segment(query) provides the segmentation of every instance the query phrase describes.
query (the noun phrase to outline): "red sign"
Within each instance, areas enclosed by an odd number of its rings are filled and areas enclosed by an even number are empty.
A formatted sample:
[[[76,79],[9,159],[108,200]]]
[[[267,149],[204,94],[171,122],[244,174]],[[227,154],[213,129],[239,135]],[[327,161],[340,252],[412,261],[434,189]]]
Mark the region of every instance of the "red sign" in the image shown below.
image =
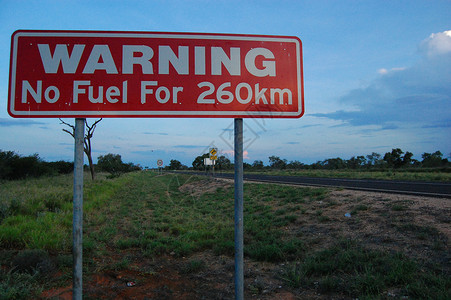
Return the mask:
[[[8,112],[12,117],[229,117],[238,118],[255,117],[298,118],[304,114],[303,89],[302,44],[298,37],[245,35],[180,33],[126,32],[63,31],[35,31],[19,30],[12,35]]]

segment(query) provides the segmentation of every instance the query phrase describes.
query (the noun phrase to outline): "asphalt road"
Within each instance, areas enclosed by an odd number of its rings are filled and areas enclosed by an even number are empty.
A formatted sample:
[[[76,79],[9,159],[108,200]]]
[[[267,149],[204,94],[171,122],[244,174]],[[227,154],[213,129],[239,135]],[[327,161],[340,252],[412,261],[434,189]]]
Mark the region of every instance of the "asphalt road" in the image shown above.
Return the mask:
[[[313,177],[283,176],[252,174],[244,174],[244,180],[252,181],[277,183],[284,184],[289,184],[313,186],[334,187],[339,187],[347,189],[370,191],[395,193],[413,195],[451,198],[451,183],[429,182],[407,181],[374,180],[366,179],[317,178]],[[214,177],[233,178],[234,174],[227,173],[221,174],[217,173]],[[202,175],[206,173],[199,172],[198,174]]]

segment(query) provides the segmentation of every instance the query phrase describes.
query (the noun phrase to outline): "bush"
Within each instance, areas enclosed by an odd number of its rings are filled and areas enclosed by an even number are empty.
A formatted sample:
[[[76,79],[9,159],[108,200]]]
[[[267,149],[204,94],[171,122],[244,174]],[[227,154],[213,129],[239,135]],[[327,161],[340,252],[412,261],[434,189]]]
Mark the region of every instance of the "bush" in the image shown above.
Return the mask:
[[[132,163],[122,163],[121,155],[117,154],[112,154],[110,153],[103,156],[102,155],[98,157],[98,161],[97,165],[100,169],[109,173],[114,177],[120,176],[121,174],[134,171],[141,170],[141,167],[136,166]]]
[[[58,162],[50,162],[46,163],[50,169],[54,170],[59,174],[69,174],[73,172],[74,168],[74,163],[72,162],[60,161],[56,161]]]
[[[0,269],[0,299],[32,299],[37,297],[41,291],[41,288],[39,287],[38,278],[39,274],[35,274],[31,275],[27,273],[9,272]]]
[[[13,259],[12,264],[13,270],[18,272],[25,273],[34,274],[36,271],[43,275],[47,275],[55,270],[55,265],[50,258],[48,254],[45,250],[37,249],[29,249],[21,252]]]
[[[59,174],[66,174],[73,171],[73,163],[63,161],[53,162],[46,162],[41,159],[38,154],[22,157],[12,151],[0,151],[0,179],[9,180],[16,180],[47,175],[47,176]]]

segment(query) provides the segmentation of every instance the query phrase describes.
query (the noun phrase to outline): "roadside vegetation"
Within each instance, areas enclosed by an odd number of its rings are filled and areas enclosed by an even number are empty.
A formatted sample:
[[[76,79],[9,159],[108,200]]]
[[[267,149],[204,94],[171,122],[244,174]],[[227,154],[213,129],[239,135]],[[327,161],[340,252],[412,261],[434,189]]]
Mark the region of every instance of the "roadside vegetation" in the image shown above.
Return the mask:
[[[347,160],[340,158],[327,159],[308,165],[296,160],[288,162],[287,160],[274,155],[269,157],[269,165],[265,165],[261,160],[257,160],[250,164],[245,162],[243,167],[246,173],[254,173],[275,175],[340,178],[369,179],[451,182],[451,162],[439,151],[432,153],[423,153],[421,161],[413,159],[413,155],[410,151],[405,153],[397,147],[383,156],[377,153],[373,153],[369,155],[353,157]],[[21,156],[12,151],[0,151],[0,180],[13,180],[29,178],[36,178],[42,176],[53,176],[59,174],[70,174],[73,170],[73,163],[64,161],[46,162],[36,154],[29,156]],[[91,158],[89,169],[92,175],[95,169],[100,172],[107,172],[112,177],[117,177],[128,172],[138,171],[144,169],[139,165],[131,163],[126,163],[122,161],[121,155],[109,153],[99,156],[97,164],[92,164]],[[165,170],[176,170],[211,171],[211,166],[204,166],[204,159],[209,157],[208,152],[195,158],[190,168],[175,159],[171,159]],[[216,161],[215,172],[233,172],[234,164],[222,154]],[[87,165],[84,170],[89,170]]]
[[[48,176],[54,176],[60,174],[69,174],[73,172],[74,168],[73,162],[60,161],[52,162],[47,162],[40,158],[38,154],[35,154],[27,156],[22,156],[12,151],[0,151],[0,180],[14,180],[43,177]],[[132,163],[124,163],[120,154],[109,154],[98,156],[98,162],[95,166],[99,171],[108,172],[112,177],[116,177],[128,172],[131,172],[141,170],[141,167]],[[90,159],[90,166],[85,166],[85,170],[90,170],[92,179],[94,181],[92,159]]]
[[[347,299],[379,299],[407,297],[411,299],[448,299],[451,289],[448,238],[433,224],[413,223],[413,201],[390,199],[369,200],[344,194],[334,195],[332,190],[323,188],[307,188],[251,183],[245,184],[244,204],[245,228],[246,290],[247,296],[268,299],[280,290],[279,286],[294,295],[306,293],[320,294]],[[213,298],[220,293],[234,295],[228,287],[218,288],[217,282],[233,282],[229,275],[234,253],[233,186],[230,182],[183,174],[158,174],[149,170],[112,176],[102,173],[94,181],[85,178],[84,209],[84,256],[85,296],[89,298],[113,297],[128,289],[122,278],[132,278],[138,292],[141,285],[147,297],[177,294],[176,286],[166,283],[164,288],[146,288],[147,281],[155,282],[155,278],[164,278],[166,269],[171,269],[171,281],[184,280],[195,283],[189,292],[192,296]],[[33,299],[46,296],[45,292],[52,288],[71,286],[72,175],[55,176],[0,182],[0,299]],[[450,224],[448,211],[425,209],[429,219],[436,218],[442,227]],[[103,286],[95,281],[101,274],[107,274],[115,288]],[[169,268],[161,267],[162,262],[168,260]]]
[[[12,151],[0,151],[0,180],[12,180],[23,179],[33,177],[50,176],[60,174],[70,174],[73,170],[73,163],[63,161],[51,162],[46,162],[41,159],[38,154],[27,156],[21,156]]]
[[[279,157],[274,155],[269,157],[269,164],[265,165],[262,160],[255,160],[252,164],[244,163],[244,171],[247,173],[255,173],[273,175],[342,178],[367,179],[402,180],[425,181],[451,181],[451,162],[439,151],[432,153],[422,153],[422,161],[414,159],[411,152],[395,148],[383,155],[374,152],[370,155],[354,156],[349,159],[335,158],[330,158],[310,164],[305,164],[297,160],[293,161],[288,161]],[[234,165],[226,156],[219,156],[215,168],[215,172],[233,172]],[[192,170],[205,170],[209,171],[211,167],[203,165],[203,159],[210,155],[205,154],[197,157],[192,164]],[[171,164],[165,168],[171,170],[187,170],[188,168],[176,160],[171,160]]]

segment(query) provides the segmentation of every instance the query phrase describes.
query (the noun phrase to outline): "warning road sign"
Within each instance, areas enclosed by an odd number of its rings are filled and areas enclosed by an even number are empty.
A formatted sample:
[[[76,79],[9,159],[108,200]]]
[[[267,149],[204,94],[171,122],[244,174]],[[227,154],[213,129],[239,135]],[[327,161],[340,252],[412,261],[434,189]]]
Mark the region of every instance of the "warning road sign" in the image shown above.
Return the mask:
[[[210,159],[213,160],[217,160],[217,148],[211,148],[209,152],[210,156]]]
[[[19,118],[40,117],[159,117],[196,118],[200,117],[243,118],[300,118],[304,112],[304,96],[301,40],[297,37],[225,34],[133,32],[97,31],[53,31],[18,30],[12,35],[8,108],[9,115]]]

